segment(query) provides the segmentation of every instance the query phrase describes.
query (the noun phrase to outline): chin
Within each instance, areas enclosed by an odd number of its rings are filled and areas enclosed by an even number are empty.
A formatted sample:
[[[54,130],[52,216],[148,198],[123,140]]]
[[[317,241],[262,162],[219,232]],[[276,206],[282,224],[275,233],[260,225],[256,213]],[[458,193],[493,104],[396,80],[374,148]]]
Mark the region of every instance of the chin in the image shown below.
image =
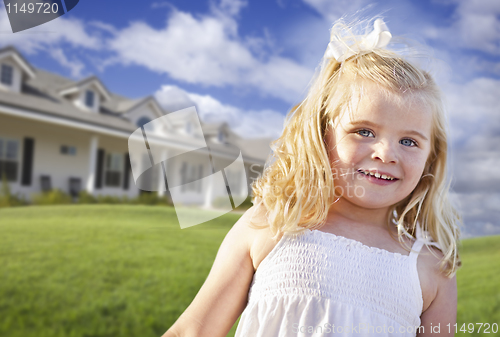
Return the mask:
[[[345,200],[359,207],[365,208],[368,209],[375,209],[386,208],[394,205],[395,204],[394,200],[384,200],[384,198],[374,197],[376,198],[366,198],[368,197],[362,198],[349,198],[343,197]]]

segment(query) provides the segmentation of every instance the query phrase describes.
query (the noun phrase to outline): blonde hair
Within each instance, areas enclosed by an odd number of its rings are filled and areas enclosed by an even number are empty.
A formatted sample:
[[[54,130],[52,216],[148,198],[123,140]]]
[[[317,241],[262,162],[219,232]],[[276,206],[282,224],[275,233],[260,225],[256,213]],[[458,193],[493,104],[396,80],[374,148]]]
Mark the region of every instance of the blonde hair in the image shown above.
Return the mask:
[[[287,116],[283,133],[273,144],[273,159],[262,175],[253,185],[253,193],[256,204],[263,203],[267,210],[268,225],[276,238],[287,232],[298,232],[307,228],[312,229],[321,227],[325,222],[330,206],[336,201],[334,180],[324,139],[327,126],[342,112],[350,110],[353,93],[366,81],[377,84],[378,88],[394,99],[418,99],[433,110],[433,121],[430,153],[421,179],[413,191],[403,200],[392,206],[387,224],[398,223],[398,238],[403,243],[402,234],[416,237],[416,226],[419,226],[430,235],[439,246],[443,255],[439,269],[451,278],[461,265],[457,245],[460,232],[459,227],[460,217],[449,201],[449,183],[447,175],[447,143],[446,120],[439,89],[429,74],[419,69],[397,54],[385,49],[377,49],[353,56],[342,62],[331,59],[322,67],[301,104],[293,108]]]

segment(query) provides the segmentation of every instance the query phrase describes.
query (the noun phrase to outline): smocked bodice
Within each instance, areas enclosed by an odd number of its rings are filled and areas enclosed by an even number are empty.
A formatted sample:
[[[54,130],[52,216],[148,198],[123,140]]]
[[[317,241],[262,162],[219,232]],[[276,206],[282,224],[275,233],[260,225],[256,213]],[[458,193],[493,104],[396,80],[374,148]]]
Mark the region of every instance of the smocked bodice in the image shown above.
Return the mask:
[[[355,240],[316,230],[306,230],[297,234],[285,234],[275,247],[261,263],[254,275],[249,292],[247,306],[241,317],[236,336],[270,336],[329,336],[335,334],[359,336],[415,336],[415,328],[419,326],[423,303],[422,295],[416,265],[418,254],[424,242],[420,238],[416,240],[409,255],[404,255],[373,247],[369,247]],[[369,329],[360,331],[360,324],[364,324]]]

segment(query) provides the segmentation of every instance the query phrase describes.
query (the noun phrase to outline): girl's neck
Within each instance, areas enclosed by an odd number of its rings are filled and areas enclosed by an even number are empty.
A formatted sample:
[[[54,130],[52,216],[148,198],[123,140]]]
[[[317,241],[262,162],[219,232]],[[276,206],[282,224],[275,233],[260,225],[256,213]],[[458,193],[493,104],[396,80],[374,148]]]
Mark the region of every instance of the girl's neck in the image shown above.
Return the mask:
[[[337,202],[332,205],[329,210],[326,221],[326,225],[333,224],[345,225],[359,227],[373,227],[373,229],[387,229],[389,207],[374,209],[365,208],[351,203],[344,198],[340,198]]]

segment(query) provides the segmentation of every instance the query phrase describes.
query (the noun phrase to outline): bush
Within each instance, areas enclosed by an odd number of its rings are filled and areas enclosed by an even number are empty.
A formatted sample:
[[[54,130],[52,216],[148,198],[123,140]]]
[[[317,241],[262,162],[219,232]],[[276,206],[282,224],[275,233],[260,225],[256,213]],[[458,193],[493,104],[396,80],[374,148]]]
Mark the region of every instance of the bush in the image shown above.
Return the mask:
[[[37,205],[47,205],[70,204],[74,202],[80,204],[133,204],[156,205],[168,205],[172,206],[173,204],[167,196],[160,197],[155,193],[145,192],[141,193],[135,198],[104,195],[95,196],[84,190],[80,191],[77,198],[75,200],[68,194],[58,189],[54,189],[50,191],[34,194],[32,197],[32,204]],[[18,195],[13,195],[11,194],[9,185],[4,174],[2,178],[2,183],[0,191],[0,207],[5,207],[26,205],[29,203]]]
[[[94,204],[98,202],[97,198],[92,195],[85,190],[83,190],[79,192],[78,199],[77,198],[78,203],[83,204]]]
[[[144,192],[139,194],[140,195],[136,198],[131,200],[130,202],[135,204],[156,205],[173,205],[169,198],[166,196],[161,197],[157,195],[157,193]]]
[[[53,190],[33,195],[32,200],[33,204],[40,205],[48,205],[69,204],[73,202],[71,196],[58,189]]]
[[[105,195],[100,195],[98,196],[97,197],[97,203],[102,204],[120,204],[122,203],[122,199],[121,197]]]
[[[5,174],[2,174],[2,184],[0,194],[0,207],[4,207],[19,206],[27,204],[27,203],[19,194],[13,195],[12,194]]]
[[[83,204],[92,204],[96,203],[101,204],[134,204],[157,205],[173,205],[166,196],[160,197],[155,193],[144,192],[140,194],[135,198],[130,198],[127,196],[122,197],[105,195],[94,196],[85,191],[81,191],[78,199],[78,203]]]

